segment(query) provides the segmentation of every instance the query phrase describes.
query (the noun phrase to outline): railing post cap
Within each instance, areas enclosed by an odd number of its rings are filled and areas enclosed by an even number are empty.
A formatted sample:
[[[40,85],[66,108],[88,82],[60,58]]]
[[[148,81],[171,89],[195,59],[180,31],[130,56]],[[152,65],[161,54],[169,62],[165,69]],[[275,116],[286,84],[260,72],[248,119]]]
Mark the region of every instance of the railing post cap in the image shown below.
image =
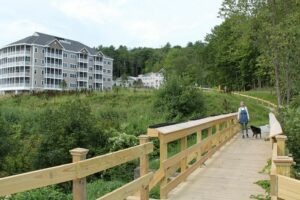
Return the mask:
[[[78,155],[86,155],[87,154],[89,150],[84,148],[75,148],[69,151],[71,155],[75,156]]]
[[[278,156],[274,158],[273,161],[276,165],[283,165],[287,164],[292,165],[294,162],[292,157],[284,156]]]
[[[139,135],[138,138],[141,139],[146,139],[151,138],[147,135],[143,134],[144,135]]]
[[[279,140],[277,139],[282,140],[287,140],[287,136],[285,135],[279,135],[275,136],[276,139]]]

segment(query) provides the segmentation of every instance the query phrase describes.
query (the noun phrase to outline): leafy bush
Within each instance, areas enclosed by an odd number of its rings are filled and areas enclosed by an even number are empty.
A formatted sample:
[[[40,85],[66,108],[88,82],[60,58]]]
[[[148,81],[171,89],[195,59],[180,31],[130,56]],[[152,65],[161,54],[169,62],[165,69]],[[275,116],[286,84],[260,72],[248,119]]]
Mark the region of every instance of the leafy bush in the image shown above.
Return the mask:
[[[133,135],[129,135],[125,133],[118,133],[117,135],[108,139],[108,142],[110,149],[111,152],[117,151],[123,149],[124,149],[137,145],[137,137],[136,137]]]
[[[201,91],[193,87],[186,85],[183,80],[177,77],[172,77],[165,84],[162,89],[158,90],[154,104],[155,109],[162,114],[166,114],[167,120],[180,120],[185,119],[196,116],[199,117],[204,114],[204,103]]]
[[[103,172],[102,177],[106,180],[118,180],[129,181],[133,180],[134,176],[134,170],[138,165],[137,159],[123,164],[118,166],[111,169],[109,169]],[[117,131],[112,132],[116,135],[116,136],[109,138],[108,143],[108,147],[109,145],[110,152],[113,152],[131,147],[137,145],[138,143],[137,137],[133,135],[129,135],[125,133],[117,133]]]
[[[300,178],[299,174],[300,172],[300,122],[299,124],[300,118],[300,107],[296,108],[286,108],[282,110],[281,111],[279,116],[282,123],[283,129],[288,138],[287,143],[287,147],[290,153],[292,153],[294,159],[296,163],[295,169],[299,172],[295,174],[297,178]]]
[[[105,181],[100,179],[90,183],[87,186],[87,199],[96,199],[124,185],[124,182],[120,181]]]
[[[107,140],[101,130],[95,130],[95,122],[94,117],[91,112],[91,108],[82,101],[78,100],[62,104],[58,107],[54,108],[48,108],[40,115],[40,132],[42,136],[36,160],[36,167],[39,168],[47,167],[57,165],[71,161],[71,157],[68,151],[77,147],[88,148],[93,147],[104,148]]]
[[[71,200],[72,198],[71,194],[66,194],[61,191],[53,186],[50,186],[46,187],[32,190],[25,192],[24,192],[13,195],[10,197],[6,197],[5,200]]]

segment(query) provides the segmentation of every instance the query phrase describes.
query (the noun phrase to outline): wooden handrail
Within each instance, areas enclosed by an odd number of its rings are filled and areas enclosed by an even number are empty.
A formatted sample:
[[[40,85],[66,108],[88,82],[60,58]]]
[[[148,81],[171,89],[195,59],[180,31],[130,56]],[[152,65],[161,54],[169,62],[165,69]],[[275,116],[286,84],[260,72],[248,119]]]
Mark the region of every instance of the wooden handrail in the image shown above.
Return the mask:
[[[138,158],[143,155],[151,153],[153,150],[153,143],[148,143],[142,144],[137,146],[115,152],[85,160],[72,163],[30,172],[12,176],[0,178],[0,196],[2,196],[33,189],[55,184],[78,179],[116,166]]]
[[[285,140],[288,138],[283,134],[282,129],[280,124],[273,113],[269,113],[270,121],[270,136],[273,142],[272,147],[271,172],[270,170],[270,190],[271,200],[275,200],[279,199],[288,200],[300,199],[300,181],[289,177],[290,175],[290,169],[293,162],[293,158],[286,156],[285,152]]]
[[[206,161],[210,157],[223,145],[237,133],[239,132],[240,127],[237,121],[237,113],[231,113],[217,116],[209,117],[203,119],[191,121],[163,127],[148,129],[148,135],[151,137],[158,137],[160,144],[160,166],[158,175],[150,182],[150,188],[154,187],[154,185],[160,182],[160,199],[166,199],[169,192],[180,183],[186,180],[187,176],[189,175]],[[171,157],[168,157],[168,144],[173,141],[181,141],[181,147],[180,152]],[[195,144],[189,147],[186,146],[187,139],[191,134],[195,134],[197,140]],[[207,136],[204,140],[202,137],[202,131],[207,129]],[[171,179],[169,179],[180,167],[180,173]],[[193,160],[194,160],[193,164],[188,164]]]
[[[98,200],[121,200],[126,198],[131,195],[138,190],[139,190],[147,186],[152,178],[153,177],[153,173],[151,172],[147,174],[125,185],[119,188],[114,191],[107,194],[102,197],[97,199]]]
[[[269,121],[270,129],[270,133],[269,137],[271,138],[277,136],[275,135],[279,135],[283,134],[283,132],[280,124],[273,113],[269,113]]]

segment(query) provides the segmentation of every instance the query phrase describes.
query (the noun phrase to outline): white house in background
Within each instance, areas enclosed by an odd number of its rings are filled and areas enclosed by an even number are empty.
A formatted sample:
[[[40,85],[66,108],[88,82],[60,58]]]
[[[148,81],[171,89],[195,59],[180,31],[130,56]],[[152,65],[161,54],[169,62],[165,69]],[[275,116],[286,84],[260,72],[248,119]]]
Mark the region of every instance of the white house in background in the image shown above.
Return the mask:
[[[120,77],[115,80],[115,84],[113,85],[120,87],[131,87],[133,86],[135,81],[137,81],[137,78],[132,76],[128,76],[127,79],[123,80],[125,79],[122,79],[122,77]]]
[[[152,73],[141,74],[143,75],[138,75],[137,79],[140,79],[144,86],[145,87],[149,88],[153,88],[157,89],[160,88],[164,81],[164,77],[162,73],[160,72],[156,72],[158,73],[150,72]]]

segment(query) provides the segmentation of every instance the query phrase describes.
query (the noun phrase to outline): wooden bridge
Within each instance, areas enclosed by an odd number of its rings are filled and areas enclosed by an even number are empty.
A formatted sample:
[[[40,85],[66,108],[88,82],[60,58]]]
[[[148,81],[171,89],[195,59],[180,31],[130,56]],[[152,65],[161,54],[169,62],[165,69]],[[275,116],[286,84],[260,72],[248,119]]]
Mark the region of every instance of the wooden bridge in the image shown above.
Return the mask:
[[[140,177],[116,190],[97,199],[105,200],[132,199],[149,199],[149,192],[154,186],[160,185],[160,199],[174,199],[233,200],[250,199],[250,196],[265,193],[254,182],[264,179],[270,179],[272,200],[277,199],[295,200],[300,198],[300,181],[290,178],[290,168],[293,163],[293,159],[285,155],[285,137],[278,122],[272,113],[270,116],[270,129],[264,132],[263,137],[271,137],[271,142],[253,138],[241,139],[240,128],[237,120],[237,113],[232,113],[166,126],[149,128],[147,134],[140,136],[140,145],[130,148],[85,160],[88,150],[79,148],[69,151],[73,157],[73,163],[58,166],[8,177],[0,178],[0,196],[6,195],[73,180],[73,200],[86,200],[86,177],[90,175],[138,158],[140,159]],[[159,140],[160,166],[156,171],[149,169],[149,155],[153,150],[154,146],[151,140]],[[268,159],[272,160],[271,174],[269,175],[259,173],[266,164]],[[171,156],[169,149],[175,143],[180,146],[180,151]]]

